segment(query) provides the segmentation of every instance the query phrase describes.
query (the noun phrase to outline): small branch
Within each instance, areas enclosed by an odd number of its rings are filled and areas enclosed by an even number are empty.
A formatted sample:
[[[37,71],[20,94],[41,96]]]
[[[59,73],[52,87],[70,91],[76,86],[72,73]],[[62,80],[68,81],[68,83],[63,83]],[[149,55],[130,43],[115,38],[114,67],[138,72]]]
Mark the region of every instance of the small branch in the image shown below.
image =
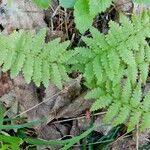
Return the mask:
[[[136,129],[136,150],[140,149],[139,148],[139,124],[137,122]]]

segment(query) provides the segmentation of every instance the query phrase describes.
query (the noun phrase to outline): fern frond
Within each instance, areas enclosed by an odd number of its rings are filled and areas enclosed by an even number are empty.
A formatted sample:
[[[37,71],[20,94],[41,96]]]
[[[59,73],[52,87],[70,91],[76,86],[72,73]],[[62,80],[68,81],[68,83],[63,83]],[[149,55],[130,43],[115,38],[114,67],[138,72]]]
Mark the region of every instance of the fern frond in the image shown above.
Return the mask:
[[[96,88],[92,90],[87,93],[85,97],[87,99],[96,99],[104,95],[106,93],[102,90],[104,89],[98,88]]]
[[[143,131],[148,128],[150,127],[150,117],[149,112],[146,112],[142,114],[141,124],[140,129],[142,131]]]
[[[115,51],[110,51],[108,54],[109,65],[112,70],[114,70],[114,72],[118,72],[120,65],[120,61],[121,61],[119,56],[117,52],[118,51],[113,50]]]
[[[38,86],[40,86],[40,84],[42,81],[42,60],[38,57],[34,59],[33,73],[33,82]]]
[[[88,0],[77,0],[76,4],[75,2],[74,11],[75,21],[77,29],[79,29],[81,33],[84,33],[91,25],[92,27],[93,18],[90,14],[89,9]]]
[[[150,48],[148,44],[146,44],[144,51],[146,52],[144,52],[145,54],[145,58],[146,56],[145,61],[150,63]]]
[[[115,99],[119,99],[117,98],[121,99],[120,98],[122,94],[121,95],[122,91],[122,88],[120,82],[119,82],[116,84],[114,86],[112,82],[112,89],[113,93],[112,91],[113,94],[112,94],[114,98]]]
[[[106,54],[102,56],[104,57],[101,57],[102,66],[103,66],[105,72],[107,77],[111,80],[113,80],[115,73],[110,67],[109,64],[107,55]]]
[[[119,101],[116,103],[112,103],[114,104],[110,105],[105,116],[104,117],[104,122],[109,123],[113,120],[113,118],[117,116],[119,112],[121,107],[121,103]]]
[[[150,109],[150,91],[149,91],[144,98],[143,101],[142,109],[146,112],[148,112]]]
[[[16,52],[12,50],[8,51],[7,55],[6,55],[2,69],[3,73],[4,72],[8,71],[11,67],[11,66],[14,62],[16,56]],[[8,58],[9,58],[9,59],[8,60]]]
[[[130,114],[130,118],[128,124],[127,123],[128,128],[127,132],[131,132],[140,121],[141,113],[142,112],[136,110],[134,111]]]
[[[37,33],[37,35],[33,37],[31,43],[30,44],[32,45],[29,45],[32,53],[34,55],[38,54],[41,50],[42,49],[43,49],[45,42],[46,29],[45,29],[41,30],[41,31]],[[32,50],[31,48],[32,46]]]
[[[109,7],[110,7],[111,3],[112,5],[112,0],[96,0],[98,1],[93,0],[89,0],[89,8],[91,16],[95,17],[98,13],[103,12]]]
[[[45,59],[42,63],[42,77],[43,81],[42,79],[43,84],[47,87],[49,83],[49,81],[51,78],[50,70],[49,65],[49,61],[48,63]]]
[[[16,55],[16,58],[14,62],[14,64],[12,64],[11,74],[11,78],[15,78],[13,77],[17,76],[18,72],[20,72],[23,67],[24,63],[25,63],[26,57],[24,53],[20,52],[20,54],[19,52],[17,57]]]
[[[105,95],[107,96],[101,96],[99,100],[98,98],[93,104],[91,108],[91,111],[95,111],[99,109],[104,108],[110,104],[111,104],[112,100],[112,97],[109,95]]]
[[[91,43],[91,48],[95,48],[93,46],[94,44],[100,48],[102,49],[108,47],[109,46],[106,40],[106,38],[104,34],[99,32],[98,29],[97,29],[93,27],[92,28],[91,26],[90,31],[92,35],[92,39],[93,39]],[[84,42],[87,44],[88,44],[86,41]],[[94,39],[95,42],[93,42]]]
[[[137,108],[140,103],[142,96],[141,86],[141,82],[139,82],[133,91],[132,96],[130,103],[130,104],[133,108]]]
[[[132,90],[131,83],[129,79],[127,79],[127,80],[124,87],[123,86],[123,90],[122,93],[121,98],[124,103],[128,103],[130,99],[132,94]]]
[[[136,64],[132,66],[128,66],[127,73],[127,75],[133,85],[136,83],[137,79],[138,72],[138,68],[137,68]]]
[[[89,94],[89,98],[93,98],[97,99],[90,110],[96,111],[95,110],[108,107],[105,120],[108,122],[114,121],[114,126],[122,123],[126,123],[127,120],[129,120],[129,127],[128,131],[135,127],[136,124],[142,122],[141,114],[145,114],[145,112],[149,112],[149,93],[142,102],[143,97],[142,93],[143,83],[145,84],[148,76],[149,71],[150,55],[150,47],[146,39],[150,37],[150,31],[149,33],[150,25],[150,17],[149,13],[145,13],[138,16],[132,16],[132,19],[130,20],[126,17],[120,14],[120,22],[118,23],[111,21],[109,24],[109,29],[108,34],[104,35],[98,32],[98,30],[93,28],[91,29],[92,37],[83,37],[83,40],[87,46],[89,53],[90,51],[91,58],[87,57],[82,60],[84,60],[81,64],[86,68],[87,64],[94,64],[88,67],[88,77],[85,81],[94,86],[89,87],[94,90]],[[107,101],[107,95],[110,95],[112,101]],[[100,90],[104,92],[104,94],[100,95]],[[98,83],[98,80],[100,84],[96,84],[94,84],[95,80]],[[149,123],[148,122],[145,128],[148,128]],[[102,72],[102,75],[99,73]]]
[[[100,57],[96,57],[93,62],[93,70],[95,75],[97,79],[97,84],[99,85],[103,79],[103,72],[100,59],[98,58]]]
[[[93,80],[94,76],[93,71],[93,64],[89,62],[90,63],[86,64],[85,68],[85,72],[84,75],[88,82],[89,83]]]
[[[42,82],[47,87],[50,79],[60,88],[62,87],[62,81],[64,81],[68,80],[68,78],[66,68],[69,68],[70,63],[69,62],[74,56],[78,54],[78,51],[74,50],[66,50],[71,42],[67,41],[60,43],[60,38],[50,41],[52,42],[45,43],[45,38],[46,30],[44,29],[42,30],[36,34],[32,32],[18,31],[20,32],[14,32],[8,36],[0,34],[0,40],[1,38],[0,44],[3,48],[0,49],[0,58],[1,58],[0,62],[2,66],[3,71],[5,71],[10,70],[10,74],[13,79],[20,71],[22,71],[25,79],[29,84],[31,80],[39,87]]]
[[[147,79],[149,70],[149,63],[143,62],[145,63],[140,64],[139,67],[141,79],[142,83],[146,84]]]
[[[124,122],[128,119],[131,109],[130,111],[130,107],[126,106],[122,107],[121,106],[119,114],[117,116],[114,120],[113,122],[114,126],[115,126]]]
[[[55,62],[52,66],[52,78],[54,82],[55,85],[61,89],[62,87],[62,81],[61,83],[62,80],[60,71],[57,64]]]
[[[147,33],[149,32],[149,25],[147,21],[142,21],[143,19],[142,16],[140,22],[139,19],[140,18],[135,18],[130,21],[126,16],[120,15],[120,22],[121,24],[111,21],[110,20],[109,26],[110,28],[107,35],[104,35],[98,32],[98,30],[92,27],[90,30],[92,34],[92,37],[88,38],[89,37],[84,37],[82,38],[85,43],[87,46],[87,53],[90,56],[79,60],[83,61],[82,64],[83,64],[89,62],[93,64],[97,64],[95,62],[95,58],[99,59],[101,61],[98,68],[98,64],[92,67],[97,68],[97,72],[102,72],[102,73],[101,77],[97,78],[98,77],[96,72],[94,70],[95,78],[93,76],[93,80],[88,80],[87,79],[88,83],[93,82],[95,79],[97,83],[101,83],[100,79],[106,77],[110,80],[115,82],[115,80],[117,80],[116,83],[120,82],[116,78],[114,79],[117,74],[118,74],[120,70],[125,70],[125,67],[127,72],[127,73],[122,74],[120,79],[120,81],[122,77],[127,75],[132,83],[132,85],[136,83],[139,71],[145,69],[146,71],[146,72],[142,71],[143,72],[140,71],[140,72],[142,79],[141,79],[143,83],[145,82],[147,74],[147,67],[149,65],[146,65],[148,60],[146,54],[147,52],[148,54],[149,45],[147,45],[146,37],[150,37]],[[139,20],[141,27],[140,29],[135,28],[137,19]],[[83,53],[81,54],[87,56],[85,48]]]
[[[23,70],[23,73],[24,77],[28,84],[29,83],[31,82],[31,79],[33,75],[33,71],[34,61],[34,57],[33,57],[30,55],[28,55],[24,64],[23,68],[22,72]]]
[[[125,63],[131,66],[134,66],[135,64],[135,59],[133,55],[133,52],[128,49],[124,49],[124,48],[123,44],[122,46],[120,45],[118,49],[119,53],[120,56]]]
[[[61,64],[58,64],[58,67],[60,71],[62,80],[65,81],[69,81],[69,78],[67,74],[67,70],[65,66]]]

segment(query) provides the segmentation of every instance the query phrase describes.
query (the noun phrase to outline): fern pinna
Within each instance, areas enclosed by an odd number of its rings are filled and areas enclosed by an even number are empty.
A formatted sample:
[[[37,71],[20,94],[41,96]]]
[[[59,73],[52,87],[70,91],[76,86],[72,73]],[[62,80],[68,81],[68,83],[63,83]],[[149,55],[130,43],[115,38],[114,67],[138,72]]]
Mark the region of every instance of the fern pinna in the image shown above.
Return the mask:
[[[149,93],[143,98],[142,94],[141,89],[146,83],[149,68],[150,58],[150,48],[148,43],[146,39],[150,37],[150,12],[145,12],[138,16],[132,16],[131,21],[126,17],[122,15],[120,17],[120,22],[118,23],[110,21],[109,26],[109,30],[107,35],[100,33],[94,28],[90,30],[93,37],[82,37],[83,41],[86,43],[86,47],[80,47],[76,49],[80,52],[77,57],[78,62],[75,68],[83,72],[85,77],[87,86],[92,89],[85,98],[96,99],[96,100],[91,109],[93,111],[103,108],[109,107],[105,118],[106,121],[113,121],[115,125],[123,123],[129,119],[128,131],[132,129],[137,122],[140,122],[140,118],[142,117],[141,128],[144,129],[150,126],[150,119],[146,120],[145,116],[150,112],[149,106],[150,104],[150,100]]]
[[[68,80],[67,71],[69,65],[68,61],[74,56],[76,52],[74,51],[68,51],[66,50],[69,45],[69,41],[64,42],[60,44],[60,38],[58,38],[48,43],[45,43],[45,38],[46,30],[42,30],[36,34],[32,33],[34,32],[24,31],[14,32],[8,36],[1,34],[0,37],[0,65],[2,65],[2,70],[5,71],[10,70],[10,74],[13,79],[21,70],[23,73],[24,77],[28,84],[31,80],[38,86],[43,82],[44,85],[47,86],[50,80],[54,82],[54,84],[60,88],[62,87],[62,81],[64,81]]]

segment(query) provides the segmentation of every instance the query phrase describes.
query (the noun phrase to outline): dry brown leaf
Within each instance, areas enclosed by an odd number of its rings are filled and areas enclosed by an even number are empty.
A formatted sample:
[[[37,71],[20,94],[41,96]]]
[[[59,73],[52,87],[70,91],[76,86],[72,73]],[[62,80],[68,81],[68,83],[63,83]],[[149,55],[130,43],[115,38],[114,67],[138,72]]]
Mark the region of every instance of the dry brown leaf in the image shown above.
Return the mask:
[[[116,8],[120,11],[126,14],[127,15],[132,13],[133,9],[133,5],[132,0],[116,0],[114,3]]]
[[[5,29],[6,33],[11,31],[6,31],[12,29],[37,29],[42,27],[46,27],[46,25],[44,21],[44,11],[39,9],[38,7],[31,2],[31,0],[17,0],[13,1],[9,4],[10,3],[6,0],[3,0],[1,4],[0,5],[1,10],[3,10],[0,14],[0,23],[3,27]]]
[[[83,113],[82,112],[86,113],[85,112],[85,111],[88,107],[89,109],[92,104],[93,103],[89,101],[84,99],[84,95],[80,95],[82,96],[77,97],[73,102],[68,105],[67,105],[62,109],[58,112],[56,118],[68,118],[77,116]]]
[[[7,93],[13,88],[13,84],[11,79],[10,78],[8,73],[2,73],[0,79],[0,97]]]

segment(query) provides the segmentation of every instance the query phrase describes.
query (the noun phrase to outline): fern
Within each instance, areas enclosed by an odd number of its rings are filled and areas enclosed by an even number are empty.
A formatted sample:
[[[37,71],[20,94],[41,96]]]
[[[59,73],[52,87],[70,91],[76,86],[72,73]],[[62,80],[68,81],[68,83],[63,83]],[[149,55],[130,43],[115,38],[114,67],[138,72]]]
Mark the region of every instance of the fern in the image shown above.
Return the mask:
[[[95,111],[103,108],[107,108],[107,112],[104,118],[105,121],[117,125],[123,123],[128,124],[128,132],[134,128],[136,124],[141,123],[141,130],[143,130],[148,127],[149,127],[150,123],[149,119],[146,121],[146,117],[149,112],[150,104],[150,96],[149,92],[143,99],[142,92],[142,88],[145,84],[148,76],[150,59],[149,61],[150,52],[150,48],[145,38],[150,38],[150,20],[146,18],[149,17],[149,12],[145,12],[139,16],[132,16],[131,21],[123,15],[120,16],[120,24],[112,21],[109,24],[110,29],[107,35],[102,34],[98,32],[96,28],[91,28],[92,37],[84,37],[82,38],[86,45],[86,47],[77,48],[80,52],[77,56],[78,64],[79,68],[85,68],[84,73],[88,87],[92,89],[85,98],[90,99],[96,99],[91,108],[91,111]],[[135,25],[138,20],[138,26]],[[90,56],[87,55],[90,54]]]
[[[59,38],[52,41],[48,43],[45,43],[45,30],[41,30],[38,34],[35,34],[31,32],[19,31],[21,32],[15,32],[8,36],[2,35],[1,33],[0,38],[0,59],[1,57],[0,65],[2,65],[2,70],[5,71],[10,70],[10,74],[13,79],[20,71],[22,71],[26,81],[30,84],[31,80],[38,86],[40,86],[41,82],[46,86],[48,86],[49,80],[53,81],[56,86],[60,88],[62,88],[62,82],[68,80],[67,71],[68,66],[69,68],[69,60],[78,52],[76,51],[68,51],[66,50],[69,45],[69,41],[68,41],[61,43]]]
[[[95,17],[98,13],[103,12],[107,9],[106,8],[110,7],[111,3],[112,5],[112,0],[96,0],[98,1],[93,0],[89,0],[89,11],[92,17],[93,15]]]
[[[131,87],[129,83],[129,79],[127,79],[126,83],[121,90],[122,90],[121,93],[123,94],[119,94],[118,97],[114,98],[115,92],[119,92],[117,90],[114,92],[110,93],[103,91],[102,96],[100,93],[101,90],[105,90],[103,89],[98,88],[92,91],[87,94],[86,98],[94,98],[94,96],[97,100],[93,104],[91,108],[91,111],[93,111],[104,108],[108,108],[107,112],[104,118],[104,121],[107,123],[113,123],[115,126],[119,124],[123,123],[127,124],[128,128],[128,133],[136,127],[134,126],[141,123],[141,129],[142,131],[150,126],[150,120],[146,118],[150,112],[150,92],[149,92],[146,94],[144,99],[141,96],[141,92],[140,81],[135,88]],[[127,97],[124,96],[127,95]],[[127,94],[124,93],[126,92]],[[126,99],[123,98],[125,97]]]
[[[126,70],[126,74],[124,73],[120,76],[120,81],[123,76],[128,76],[131,82],[132,83],[136,83],[137,78],[140,71],[140,76],[142,83],[146,83],[147,76],[148,72],[149,62],[147,53],[149,53],[148,43],[146,42],[146,38],[150,37],[149,27],[149,20],[145,21],[145,18],[141,16],[136,19],[141,19],[140,24],[141,28],[140,30],[134,25],[136,21],[135,16],[132,17],[132,22],[124,16],[121,15],[121,24],[117,24],[116,22],[110,21],[109,25],[110,29],[107,35],[102,34],[94,28],[90,30],[93,38],[85,37],[82,38],[85,43],[87,44],[87,48],[77,48],[80,52],[77,58],[81,66],[83,66],[85,74],[84,74],[90,88],[90,82],[93,87],[93,81],[96,81],[96,85],[100,85],[102,81],[109,79],[114,82],[121,82],[117,81],[116,77],[121,70]],[[87,57],[86,54],[84,54],[87,53]]]
[[[95,104],[94,102],[91,108],[92,111],[95,111],[101,108],[103,108],[109,105],[112,101],[112,98],[109,94],[105,96],[101,96],[99,100],[98,98],[95,102]]]

